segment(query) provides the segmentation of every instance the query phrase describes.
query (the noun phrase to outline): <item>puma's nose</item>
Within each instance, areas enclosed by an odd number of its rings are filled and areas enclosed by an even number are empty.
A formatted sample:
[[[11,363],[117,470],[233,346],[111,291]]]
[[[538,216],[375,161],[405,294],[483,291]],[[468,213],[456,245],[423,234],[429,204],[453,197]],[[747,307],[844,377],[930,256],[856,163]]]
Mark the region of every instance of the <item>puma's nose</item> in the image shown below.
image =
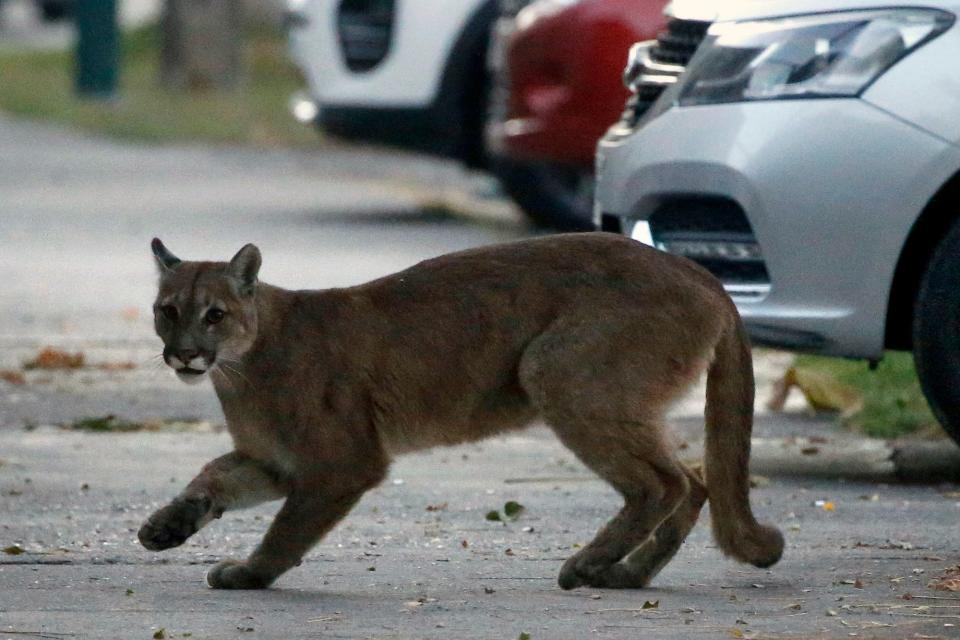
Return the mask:
[[[191,350],[180,350],[177,352],[177,356],[183,363],[188,364],[195,358],[200,355],[199,351],[195,349]]]

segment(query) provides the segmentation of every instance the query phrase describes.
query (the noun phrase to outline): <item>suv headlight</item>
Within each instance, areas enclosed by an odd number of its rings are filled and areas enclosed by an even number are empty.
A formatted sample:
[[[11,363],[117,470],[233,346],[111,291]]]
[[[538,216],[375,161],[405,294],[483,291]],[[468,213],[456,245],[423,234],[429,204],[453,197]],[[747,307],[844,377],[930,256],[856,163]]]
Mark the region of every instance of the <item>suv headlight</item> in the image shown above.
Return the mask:
[[[682,106],[759,100],[828,97],[846,97],[858,95],[901,58],[946,30],[953,24],[954,16],[947,12],[931,9],[884,9],[864,11],[831,13],[774,19],[715,24],[672,92],[674,99],[665,98]]]

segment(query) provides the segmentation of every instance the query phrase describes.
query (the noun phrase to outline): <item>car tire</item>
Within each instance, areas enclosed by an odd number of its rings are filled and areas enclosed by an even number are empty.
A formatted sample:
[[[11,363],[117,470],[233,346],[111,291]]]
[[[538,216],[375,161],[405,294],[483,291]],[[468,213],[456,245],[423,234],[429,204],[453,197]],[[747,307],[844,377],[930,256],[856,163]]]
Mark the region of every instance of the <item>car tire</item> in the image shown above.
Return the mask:
[[[592,218],[593,174],[587,169],[557,164],[526,162],[503,158],[491,160],[492,170],[504,190],[520,207],[531,221],[540,226],[562,231],[585,231],[594,229]]]
[[[956,443],[960,445],[960,221],[956,221],[937,247],[922,278],[913,313],[913,356],[922,390],[935,416],[945,430]]]
[[[41,14],[44,21],[51,22],[59,21],[67,18],[71,13],[70,8],[66,2],[62,0],[46,0],[39,3]]]

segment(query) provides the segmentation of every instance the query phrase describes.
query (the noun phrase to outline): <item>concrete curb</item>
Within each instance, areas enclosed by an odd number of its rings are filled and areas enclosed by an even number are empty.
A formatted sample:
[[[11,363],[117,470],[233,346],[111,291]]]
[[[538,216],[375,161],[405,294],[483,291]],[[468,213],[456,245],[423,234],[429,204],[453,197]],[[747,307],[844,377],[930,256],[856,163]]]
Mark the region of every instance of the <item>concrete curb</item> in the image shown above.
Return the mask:
[[[752,443],[751,472],[771,476],[800,476],[820,478],[842,478],[873,481],[919,483],[960,482],[960,448],[949,441],[892,441],[848,438],[823,440],[823,438],[753,438]],[[681,455],[685,461],[699,461],[702,456],[702,443],[692,443]]]

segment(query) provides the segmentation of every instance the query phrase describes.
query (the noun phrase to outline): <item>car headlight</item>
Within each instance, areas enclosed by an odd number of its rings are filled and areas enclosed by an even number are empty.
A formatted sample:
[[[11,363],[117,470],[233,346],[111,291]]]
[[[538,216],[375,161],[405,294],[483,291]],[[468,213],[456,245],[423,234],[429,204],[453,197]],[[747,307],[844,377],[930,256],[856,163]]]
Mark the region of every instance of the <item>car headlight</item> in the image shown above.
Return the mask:
[[[674,100],[682,106],[760,100],[825,97],[846,97],[858,95],[901,58],[949,28],[954,20],[953,14],[933,9],[884,9],[864,11],[831,13],[774,19],[715,24],[672,92]]]

